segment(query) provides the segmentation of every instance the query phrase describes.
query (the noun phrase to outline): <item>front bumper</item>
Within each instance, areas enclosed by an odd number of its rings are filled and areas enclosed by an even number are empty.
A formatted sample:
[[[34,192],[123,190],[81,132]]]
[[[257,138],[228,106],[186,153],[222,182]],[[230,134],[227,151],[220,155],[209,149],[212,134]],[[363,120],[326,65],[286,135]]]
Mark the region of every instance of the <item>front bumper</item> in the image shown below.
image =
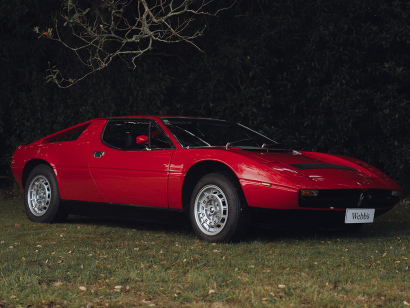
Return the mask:
[[[307,197],[299,196],[298,204],[301,208],[324,209],[335,209],[358,208],[375,208],[373,209],[391,208],[400,201],[399,197],[392,194],[393,190],[371,189],[363,191],[359,189],[331,189],[327,190],[319,190],[318,196]]]
[[[301,228],[324,229],[342,229],[346,227],[345,221],[346,209],[304,209],[294,210],[272,209],[249,207],[249,214],[253,223],[257,226],[261,226],[275,229],[288,228]],[[379,216],[390,210],[392,208],[385,208],[381,209],[375,209],[375,217]]]

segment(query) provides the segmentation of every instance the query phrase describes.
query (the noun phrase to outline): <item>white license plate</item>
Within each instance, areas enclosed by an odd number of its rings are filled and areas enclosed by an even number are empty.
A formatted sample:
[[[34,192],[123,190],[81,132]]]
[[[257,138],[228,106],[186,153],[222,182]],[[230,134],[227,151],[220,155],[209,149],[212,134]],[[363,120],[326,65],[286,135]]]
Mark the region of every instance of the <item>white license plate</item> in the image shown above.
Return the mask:
[[[371,223],[373,222],[374,218],[375,209],[346,209],[345,222],[346,224],[359,223]]]

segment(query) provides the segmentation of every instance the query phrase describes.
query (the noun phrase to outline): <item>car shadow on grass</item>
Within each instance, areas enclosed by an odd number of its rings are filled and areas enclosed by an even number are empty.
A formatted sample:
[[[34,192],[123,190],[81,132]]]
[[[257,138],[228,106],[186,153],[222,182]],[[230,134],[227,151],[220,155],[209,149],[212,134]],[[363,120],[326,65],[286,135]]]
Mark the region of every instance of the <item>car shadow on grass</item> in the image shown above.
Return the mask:
[[[308,228],[269,229],[252,226],[244,237],[239,241],[250,243],[255,241],[266,242],[273,242],[295,240],[321,240],[344,239],[362,239],[371,238],[392,237],[410,235],[410,224],[391,222],[387,220],[365,225],[359,231],[353,232],[346,230],[324,230]],[[136,230],[140,232],[169,234],[176,235],[183,237],[187,236],[193,240],[197,240],[189,221],[181,218],[181,222],[163,221],[150,222],[134,220],[127,220],[103,217],[90,217],[73,215],[69,217],[68,223],[73,224],[90,225],[98,227],[120,228],[126,230]]]
[[[244,240],[247,241],[260,241],[267,242],[287,240],[320,240],[343,239],[359,239],[372,238],[410,236],[410,216],[408,215],[404,216],[399,213],[392,214],[383,218],[376,219],[374,223],[368,224],[364,224],[362,228],[358,230],[328,230],[317,228],[301,228],[273,229],[252,228]]]
[[[256,241],[271,242],[275,242],[283,240],[293,240],[316,239],[324,240],[348,238],[357,239],[406,235],[410,235],[410,209],[407,203],[401,202],[394,209],[383,215],[376,218],[374,223],[366,224],[358,231],[346,230],[324,230],[312,228],[284,228],[275,229],[275,226],[268,226],[271,228],[263,228],[256,226],[251,226],[248,232],[241,240],[241,242],[251,242]],[[119,228],[149,232],[156,232],[168,234],[181,234],[181,236],[187,235],[195,240],[196,238],[188,218],[185,213],[176,211],[165,211],[154,209],[125,207],[120,210],[113,211],[99,207],[98,210],[91,208],[87,216],[81,216],[73,215],[69,216],[69,223]]]
[[[124,219],[105,217],[95,217],[75,215],[70,215],[67,221],[70,224],[88,225],[89,226],[111,228],[120,228],[126,230],[134,230],[142,232],[155,232],[169,234],[179,234],[183,235],[190,234],[194,235],[193,231],[188,221],[182,217],[179,222],[161,221],[162,220],[154,221],[142,221],[137,218],[130,218]]]

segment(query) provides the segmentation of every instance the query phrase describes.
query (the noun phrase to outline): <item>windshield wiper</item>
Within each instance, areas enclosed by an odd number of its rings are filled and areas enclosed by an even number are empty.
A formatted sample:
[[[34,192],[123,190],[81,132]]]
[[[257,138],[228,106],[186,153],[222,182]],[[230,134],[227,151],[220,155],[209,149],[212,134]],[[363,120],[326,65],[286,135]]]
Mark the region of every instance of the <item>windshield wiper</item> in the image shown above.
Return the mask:
[[[283,146],[285,145],[281,143],[269,144],[264,143],[261,147],[261,148],[266,149],[273,147],[274,148],[278,148],[279,146]]]
[[[265,143],[260,147],[263,149],[267,151],[292,151],[292,150],[288,148],[283,143],[269,144],[265,144]]]
[[[254,141],[248,138],[247,139],[243,139],[231,142],[227,142],[226,147],[225,145],[226,149],[227,149],[233,145],[237,143],[243,142],[246,141]]]
[[[250,147],[244,147],[244,149],[249,149],[250,151],[253,147],[254,150],[260,149],[262,149],[265,151],[293,151],[290,149],[286,149],[286,147],[281,143],[269,144],[263,143],[262,146]],[[226,145],[226,149],[228,149],[233,145],[237,143],[249,141],[251,141],[254,143],[258,144],[255,140],[249,139],[243,139],[241,140],[234,141],[232,142],[228,142]]]

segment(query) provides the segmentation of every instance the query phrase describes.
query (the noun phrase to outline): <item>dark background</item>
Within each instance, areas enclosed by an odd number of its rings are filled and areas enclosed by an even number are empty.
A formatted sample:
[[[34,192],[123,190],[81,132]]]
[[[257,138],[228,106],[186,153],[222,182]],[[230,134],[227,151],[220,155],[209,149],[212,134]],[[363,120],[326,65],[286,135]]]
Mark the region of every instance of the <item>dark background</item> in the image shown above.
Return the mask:
[[[11,155],[19,144],[28,143],[69,126],[97,117],[139,114],[170,114],[214,117],[238,122],[251,127],[295,149],[327,152],[352,156],[373,164],[396,180],[406,191],[410,191],[410,109],[409,98],[410,28],[409,24],[410,6],[408,1],[362,0],[333,1],[279,0],[275,1],[253,0],[240,0],[230,9],[222,12],[216,17],[198,17],[197,24],[207,24],[204,36],[194,41],[205,53],[186,43],[172,44],[157,44],[152,51],[139,58],[136,70],[131,70],[119,61],[68,89],[61,89],[51,83],[45,83],[46,71],[50,64],[55,65],[69,78],[76,78],[84,70],[72,52],[55,42],[37,36],[32,29],[36,26],[53,28],[51,14],[61,9],[61,2],[54,0],[0,0],[0,175],[10,174]],[[222,7],[229,6],[230,1],[217,0],[213,5]]]

